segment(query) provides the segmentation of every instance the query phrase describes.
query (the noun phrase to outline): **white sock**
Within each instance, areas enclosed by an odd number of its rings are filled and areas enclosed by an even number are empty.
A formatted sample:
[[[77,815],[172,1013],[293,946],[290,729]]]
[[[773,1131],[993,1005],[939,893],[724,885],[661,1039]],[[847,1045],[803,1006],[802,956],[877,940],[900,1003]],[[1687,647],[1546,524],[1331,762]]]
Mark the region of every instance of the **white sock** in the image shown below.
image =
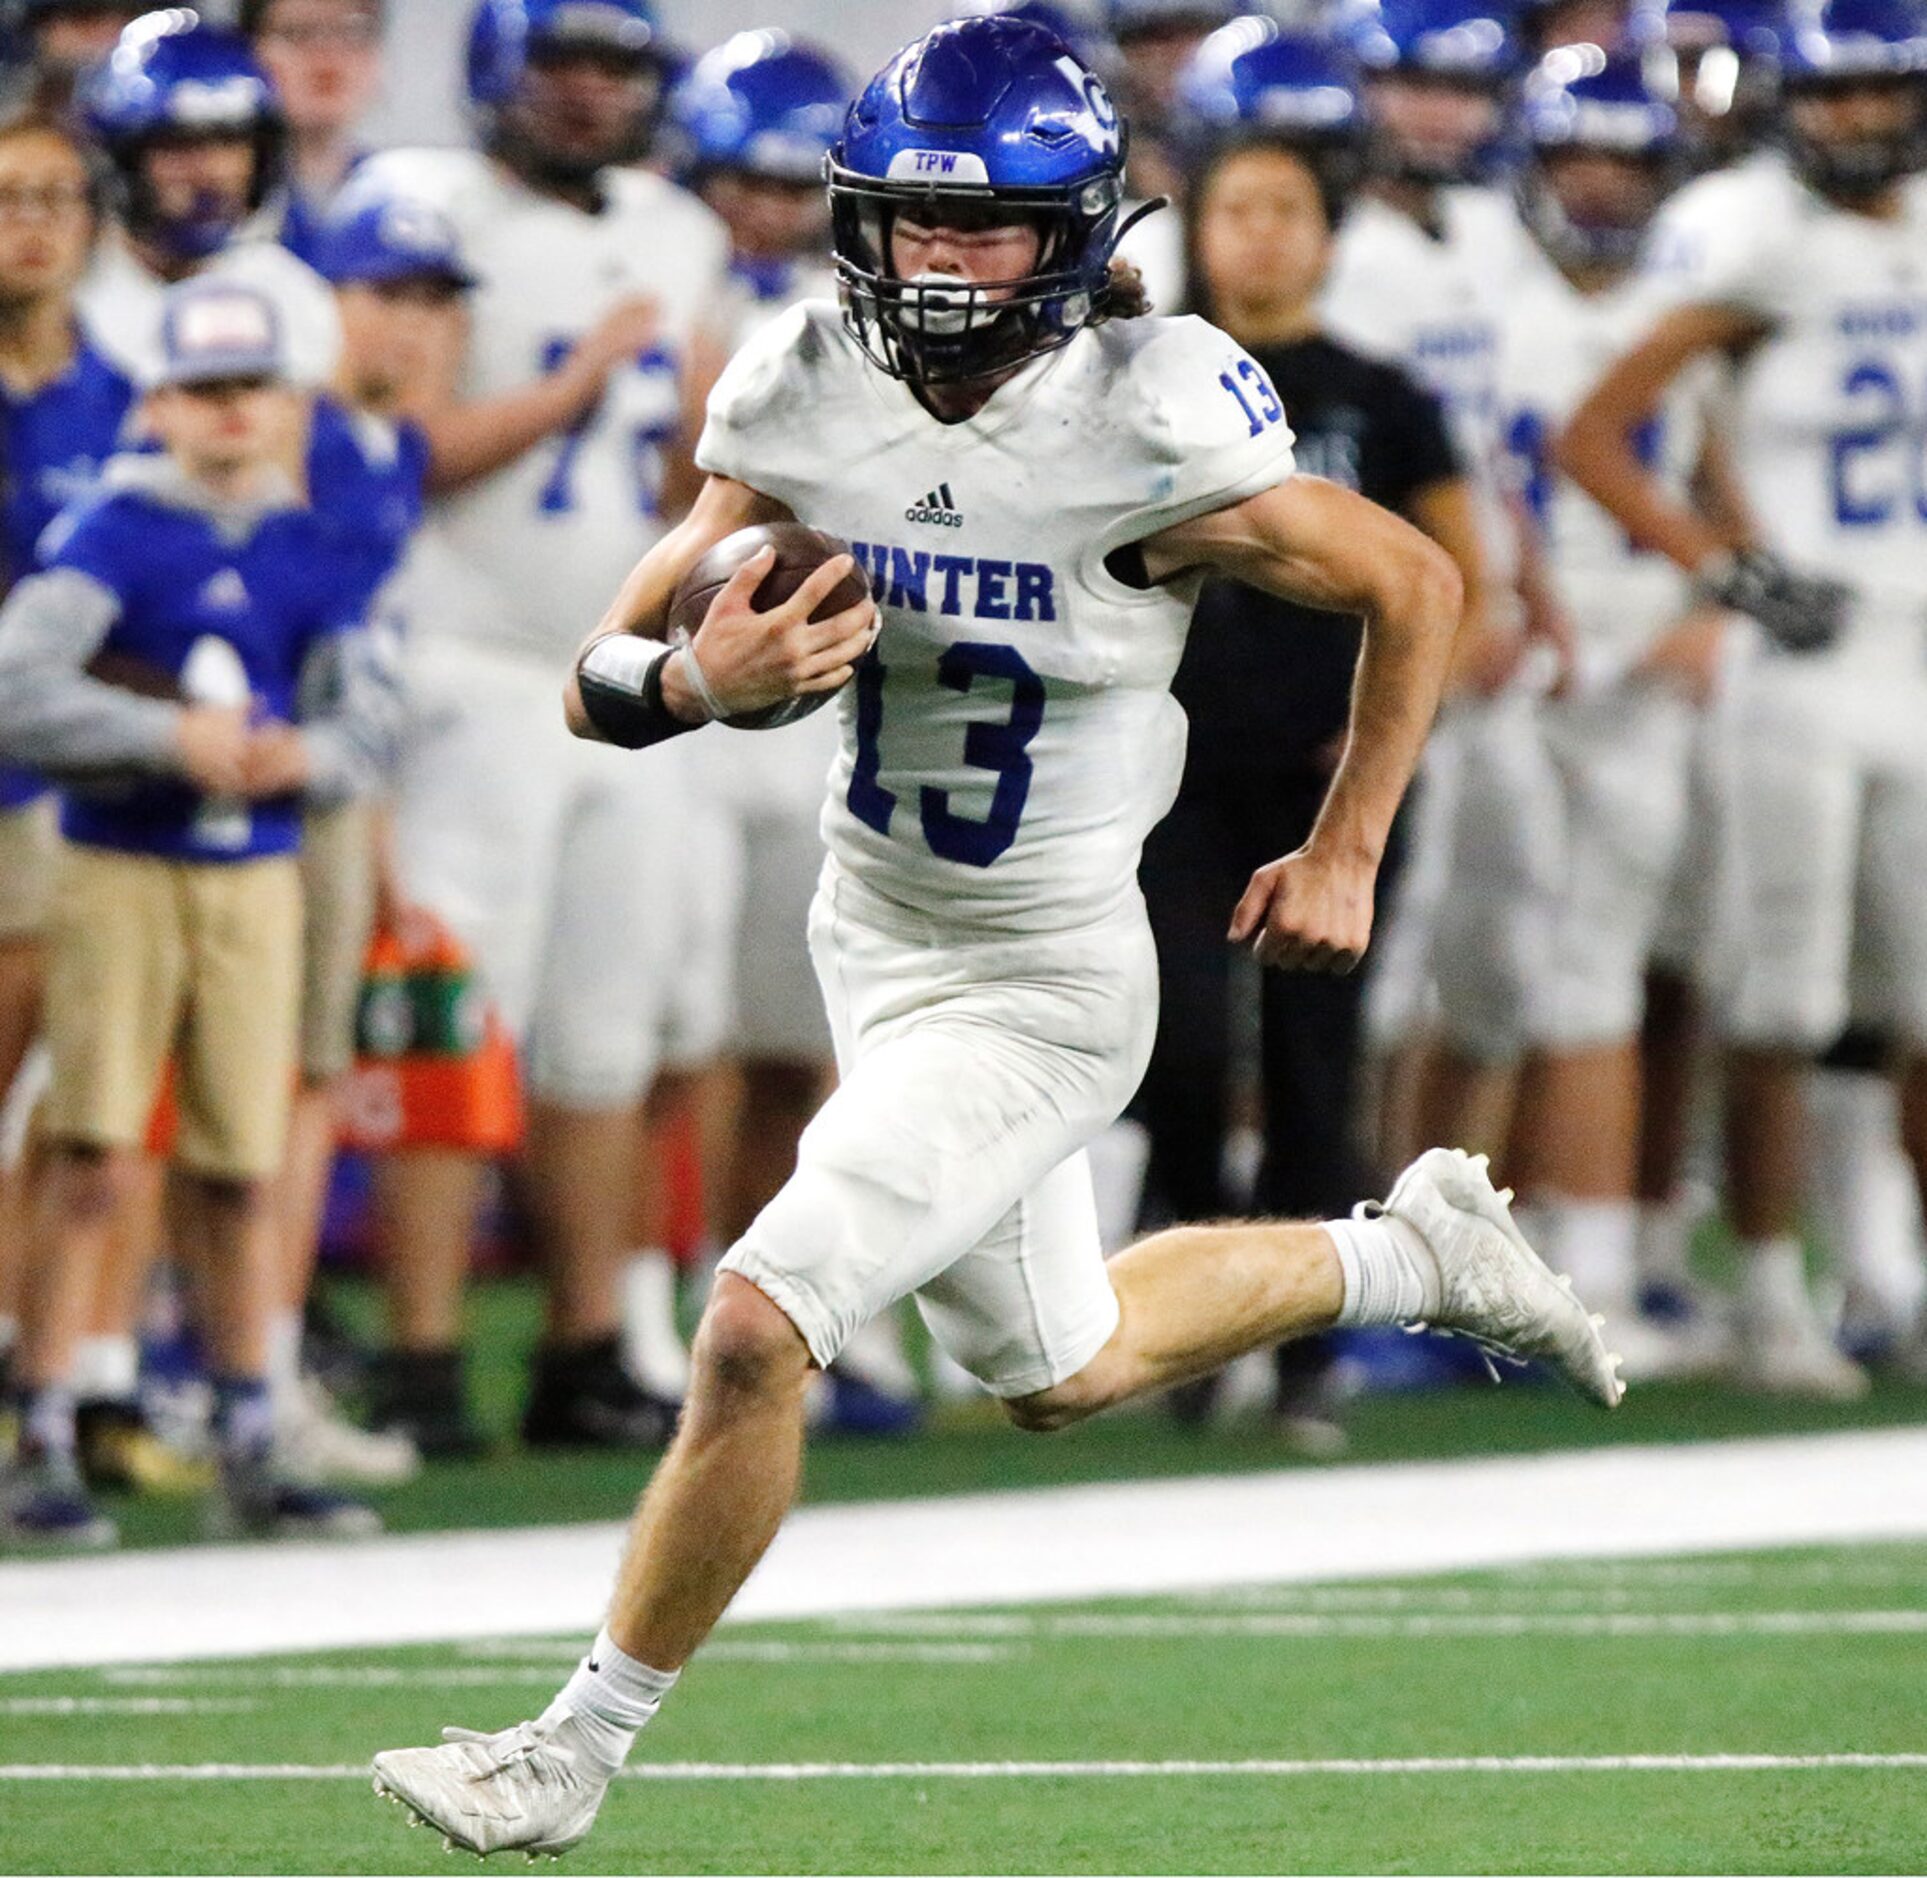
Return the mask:
[[[1752,1316],[1770,1321],[1794,1315],[1811,1317],[1814,1308],[1807,1288],[1803,1248],[1797,1238],[1790,1235],[1742,1242],[1744,1265],[1741,1287],[1742,1300]]]
[[[1552,1270],[1571,1276],[1575,1290],[1590,1308],[1620,1316],[1636,1309],[1637,1279],[1636,1265],[1637,1211],[1632,1200],[1583,1200],[1560,1195],[1546,1195],[1538,1207],[1545,1223],[1541,1254]]]
[[[71,1372],[74,1394],[79,1401],[131,1402],[138,1394],[139,1348],[134,1335],[120,1333],[82,1337],[77,1343]]]
[[[673,1258],[661,1248],[646,1248],[636,1251],[625,1266],[622,1284],[622,1348],[625,1365],[636,1382],[650,1393],[679,1403],[687,1395],[690,1378],[688,1355],[676,1322],[677,1271]]]
[[[1437,1312],[1440,1298],[1440,1277],[1436,1260],[1420,1232],[1403,1220],[1385,1215],[1373,1218],[1325,1221],[1322,1227],[1334,1242],[1343,1275],[1344,1295],[1336,1321],[1341,1327],[1423,1322]]]
[[[573,1718],[591,1751],[611,1774],[621,1766],[632,1746],[636,1733],[653,1717],[680,1672],[654,1670],[615,1646],[606,1625],[567,1683],[543,1713],[543,1721]]]
[[[1681,1194],[1663,1201],[1639,1203],[1636,1230],[1635,1264],[1640,1277],[1645,1282],[1683,1287],[1690,1282],[1690,1249],[1695,1210],[1691,1201]]]
[[[271,1401],[279,1421],[286,1405],[292,1403],[299,1393],[303,1327],[301,1314],[293,1311],[277,1311],[270,1321],[267,1350],[267,1376]]]

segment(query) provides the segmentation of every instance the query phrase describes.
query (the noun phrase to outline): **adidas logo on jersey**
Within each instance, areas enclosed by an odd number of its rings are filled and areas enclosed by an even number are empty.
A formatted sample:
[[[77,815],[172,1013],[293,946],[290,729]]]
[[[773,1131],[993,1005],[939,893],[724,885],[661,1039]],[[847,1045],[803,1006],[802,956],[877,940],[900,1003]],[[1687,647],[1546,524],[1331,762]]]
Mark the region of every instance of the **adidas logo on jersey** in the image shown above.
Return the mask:
[[[241,575],[235,568],[223,569],[205,582],[198,596],[199,603],[206,608],[225,611],[241,610],[249,605],[250,597]]]
[[[925,496],[920,503],[914,504],[905,510],[905,520],[914,523],[923,523],[955,528],[962,525],[964,518],[955,506],[947,481]]]

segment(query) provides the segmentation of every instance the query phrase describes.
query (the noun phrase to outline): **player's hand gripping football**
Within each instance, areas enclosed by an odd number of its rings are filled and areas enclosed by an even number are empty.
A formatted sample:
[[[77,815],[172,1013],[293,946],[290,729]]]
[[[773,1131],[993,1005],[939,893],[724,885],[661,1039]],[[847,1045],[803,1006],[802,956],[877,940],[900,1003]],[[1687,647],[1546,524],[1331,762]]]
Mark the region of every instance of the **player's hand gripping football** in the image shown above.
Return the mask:
[[[1257,870],[1234,912],[1228,937],[1235,944],[1252,942],[1260,964],[1274,968],[1337,973],[1352,972],[1366,951],[1372,929],[1376,863],[1362,854],[1340,855],[1307,846]]]
[[[814,624],[809,616],[856,564],[850,555],[836,555],[812,572],[788,599],[759,612],[751,602],[776,557],[767,546],[744,563],[714,598],[689,644],[719,715],[744,715],[793,697],[838,689],[852,677],[855,666],[874,641],[880,616],[870,597]],[[696,687],[672,660],[663,677],[664,700],[675,715],[692,722],[707,715]]]

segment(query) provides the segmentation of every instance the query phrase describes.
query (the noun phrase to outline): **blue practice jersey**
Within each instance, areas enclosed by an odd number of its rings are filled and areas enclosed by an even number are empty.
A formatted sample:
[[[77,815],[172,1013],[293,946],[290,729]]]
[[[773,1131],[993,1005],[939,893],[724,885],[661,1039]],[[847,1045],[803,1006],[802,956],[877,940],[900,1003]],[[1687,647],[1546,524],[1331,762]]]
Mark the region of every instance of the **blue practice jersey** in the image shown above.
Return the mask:
[[[320,521],[338,544],[345,613],[362,616],[380,587],[397,568],[422,517],[429,453],[426,435],[412,422],[394,423],[349,411],[325,396],[316,403],[307,462],[310,499]]]
[[[136,392],[128,379],[82,339],[68,372],[26,396],[17,396],[0,383],[0,468],[4,475],[4,497],[0,499],[0,551],[4,552],[7,585],[38,569],[40,542],[55,514],[88,492],[121,436]],[[21,806],[42,794],[46,785],[32,772],[0,766],[0,810]]]
[[[266,512],[242,539],[224,534],[207,515],[133,488],[106,492],[70,518],[46,561],[49,569],[73,569],[111,590],[121,610],[98,655],[156,687],[170,683],[187,702],[249,703],[257,721],[293,721],[303,666],[319,641],[358,620],[329,528],[310,508],[286,508]],[[293,852],[299,845],[300,799],[217,806],[185,783],[157,779],[102,793],[74,793],[63,804],[63,831],[73,842],[172,859],[225,862]]]

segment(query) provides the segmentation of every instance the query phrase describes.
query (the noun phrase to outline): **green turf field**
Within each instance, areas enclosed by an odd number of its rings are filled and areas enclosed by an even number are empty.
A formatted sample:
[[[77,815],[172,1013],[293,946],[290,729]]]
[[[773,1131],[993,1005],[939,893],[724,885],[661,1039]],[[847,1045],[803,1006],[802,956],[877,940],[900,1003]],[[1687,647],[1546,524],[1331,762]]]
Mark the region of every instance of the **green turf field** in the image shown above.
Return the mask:
[[[1927,1544],[1894,1544],[1641,1562],[1551,1564],[1475,1574],[1013,1611],[906,1615],[729,1629],[686,1676],[572,1867],[585,1872],[1443,1871],[1919,1872],[1927,1857]],[[374,1748],[431,1739],[442,1722],[501,1725],[539,1709],[580,1643],[538,1639],[246,1662],[0,1677],[0,1870],[54,1872],[404,1872],[452,1869],[437,1843],[371,1796],[362,1767]],[[132,1765],[158,1777],[114,1780],[83,1771]],[[1716,1756],[1770,1757],[1766,1766],[1707,1765]],[[21,1767],[66,1768],[59,1778],[18,1779]]]

